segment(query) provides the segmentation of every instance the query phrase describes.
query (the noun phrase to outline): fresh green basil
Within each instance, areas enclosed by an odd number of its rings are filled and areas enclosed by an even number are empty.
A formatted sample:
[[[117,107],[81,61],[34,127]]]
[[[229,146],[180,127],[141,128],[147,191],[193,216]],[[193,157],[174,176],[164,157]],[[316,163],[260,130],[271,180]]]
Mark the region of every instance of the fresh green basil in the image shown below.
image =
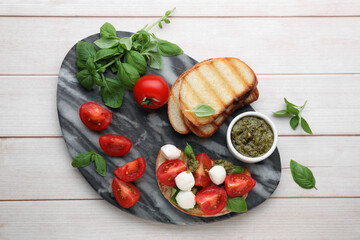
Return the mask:
[[[100,61],[98,60],[106,59],[110,58],[114,56],[119,53],[118,52],[117,49],[109,48],[109,49],[107,48],[103,48],[105,49],[101,49],[96,53],[95,60],[96,61]]]
[[[230,173],[243,173],[244,172],[244,168],[240,166],[235,166],[231,171],[230,169]]]
[[[184,110],[187,111],[192,112],[198,117],[205,117],[212,116],[215,112],[215,110],[210,106],[206,104],[200,104],[196,106],[194,110]]]
[[[97,154],[94,154],[92,157],[95,163],[96,168],[96,172],[102,176],[106,176],[106,163],[104,159],[101,155]]]
[[[287,109],[286,109],[288,113],[294,115],[298,115],[299,114],[299,110],[294,107],[295,106],[287,105]]]
[[[95,57],[97,50],[95,46],[88,42],[83,41],[79,41],[76,46],[76,51],[77,59],[82,60],[86,62],[88,58],[93,57],[91,58],[95,58]]]
[[[297,115],[293,117],[290,119],[290,126],[295,130],[299,123],[300,117]]]
[[[147,52],[144,53],[144,54],[147,59],[147,62],[150,67],[154,69],[161,69],[162,67],[162,60],[161,56],[159,52],[151,51]]]
[[[79,69],[84,70],[82,69],[86,69],[86,61],[78,59],[77,58],[76,65],[77,65]]]
[[[288,110],[280,110],[272,113],[274,114],[274,115],[279,117],[283,116],[287,116],[290,114],[286,111]]]
[[[306,120],[302,117],[301,120],[301,125],[304,131],[310,134],[312,134],[312,131]]]
[[[98,71],[96,71],[96,67],[94,61],[94,60],[91,56],[86,62],[86,68],[92,75],[96,75],[94,74]]]
[[[132,45],[132,41],[130,37],[125,37],[120,39],[120,43],[121,47],[129,51],[131,50]]]
[[[85,69],[83,70],[82,70],[76,74],[76,78],[77,78],[80,84],[88,90],[91,90],[93,87],[95,83],[95,81],[92,74],[86,69]]]
[[[100,29],[100,34],[101,38],[116,38],[116,30],[113,25],[107,22],[105,24],[104,23]]]
[[[119,67],[117,75],[119,80],[121,81],[122,85],[126,87],[127,89],[132,90],[136,82],[140,77],[138,71],[131,65],[127,63],[123,63],[119,62]]]
[[[177,195],[180,191],[181,190],[177,187],[173,187],[172,190],[171,197],[171,201],[176,205],[178,205],[177,200],[176,202],[176,197]]]
[[[89,165],[91,161],[92,153],[90,152],[84,152],[86,153],[81,153],[76,156],[73,160],[72,162],[72,166],[76,168],[88,166]]]
[[[111,78],[105,78],[104,87],[101,88],[101,91],[102,99],[105,105],[110,107],[113,108],[117,108],[121,107],[123,101],[124,93],[124,89],[119,81],[116,80]]]
[[[157,46],[159,53],[163,56],[173,56],[178,55],[183,53],[183,50],[177,45],[173,43],[169,42],[165,40],[159,40]]]
[[[140,74],[144,74],[147,70],[147,63],[145,59],[142,54],[136,51],[132,50],[126,53],[124,58],[124,62],[129,64],[133,66],[139,73]]]
[[[233,212],[242,213],[247,212],[247,205],[245,199],[242,197],[238,197],[232,198],[228,196],[227,199],[226,208],[231,211]]]
[[[290,168],[293,179],[300,187],[307,189],[316,188],[315,183],[316,185],[316,181],[311,170],[308,168],[300,164],[293,160],[291,160],[290,163]]]
[[[116,46],[120,43],[120,39],[118,38],[101,38],[97,40],[94,43],[100,48],[111,48]]]

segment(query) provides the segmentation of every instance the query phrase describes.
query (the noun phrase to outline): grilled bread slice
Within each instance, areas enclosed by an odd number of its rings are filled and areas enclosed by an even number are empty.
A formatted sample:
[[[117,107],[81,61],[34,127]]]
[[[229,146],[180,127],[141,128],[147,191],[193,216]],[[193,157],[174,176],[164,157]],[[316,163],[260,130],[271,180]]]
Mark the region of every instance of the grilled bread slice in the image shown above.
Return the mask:
[[[214,217],[224,215],[230,213],[230,211],[229,210],[225,208],[220,212],[214,215],[207,215],[202,212],[200,208],[194,208],[189,210],[180,208],[180,207],[171,201],[172,187],[164,185],[164,184],[160,182],[157,177],[157,179],[158,185],[160,190],[164,196],[174,207],[183,212],[192,215],[202,217]],[[163,162],[167,161],[163,156],[161,153],[161,150],[160,150],[157,157],[156,164],[156,171]],[[179,159],[185,162],[186,165],[187,159],[183,151],[182,150],[181,156]],[[245,168],[244,173],[250,176],[251,176],[250,172]],[[246,199],[247,195],[246,193],[243,197]]]
[[[216,58],[206,60],[195,65],[184,73],[181,77],[182,79],[180,88],[179,99],[180,107],[182,112],[191,123],[196,126],[201,126],[209,123],[213,121],[235,101],[256,88],[257,82],[257,78],[253,71],[243,62],[236,58]],[[186,110],[194,110],[199,104],[206,104],[214,108],[215,112],[212,116],[199,118],[192,112]]]

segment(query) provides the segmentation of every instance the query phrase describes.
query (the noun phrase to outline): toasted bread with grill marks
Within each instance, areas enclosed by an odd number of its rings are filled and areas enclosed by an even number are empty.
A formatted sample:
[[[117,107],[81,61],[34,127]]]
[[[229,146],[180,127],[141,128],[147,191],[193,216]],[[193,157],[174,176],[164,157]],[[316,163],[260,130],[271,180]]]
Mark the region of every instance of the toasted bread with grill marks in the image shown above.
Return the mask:
[[[238,100],[246,94],[252,91],[257,86],[257,79],[255,74],[250,67],[240,60],[236,58],[216,58],[206,60],[195,65],[180,76],[182,80],[180,86],[179,98],[180,108],[185,117],[195,126],[201,126],[212,122],[234,102]],[[200,104],[206,104],[214,108],[215,112],[212,116],[206,117],[197,117],[193,112],[185,111],[196,109],[194,108]]]
[[[224,215],[230,213],[230,211],[229,210],[225,208],[220,212],[214,215],[207,215],[202,212],[200,208],[194,208],[189,210],[180,208],[179,206],[175,204],[171,201],[172,187],[164,185],[164,184],[160,182],[157,177],[157,179],[158,185],[160,190],[164,196],[174,207],[183,212],[192,215],[200,217],[214,217]],[[167,161],[161,153],[161,150],[160,150],[157,157],[156,164],[156,172],[157,170],[161,164]],[[179,159],[185,162],[186,165],[187,159],[183,150]],[[248,169],[244,168],[244,174],[251,176],[250,172]],[[246,193],[243,197],[246,199],[247,195]]]

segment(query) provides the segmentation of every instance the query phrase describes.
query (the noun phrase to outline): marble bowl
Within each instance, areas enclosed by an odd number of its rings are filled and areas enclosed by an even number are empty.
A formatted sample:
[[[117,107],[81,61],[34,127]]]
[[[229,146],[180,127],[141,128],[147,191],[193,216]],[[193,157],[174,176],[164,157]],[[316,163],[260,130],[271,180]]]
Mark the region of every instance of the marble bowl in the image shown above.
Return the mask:
[[[227,145],[229,150],[235,158],[236,158],[241,161],[248,163],[256,163],[264,160],[270,156],[274,151],[276,149],[278,137],[277,131],[273,122],[265,115],[258,112],[255,112],[251,111],[249,112],[245,112],[235,117],[230,123],[227,130],[226,141],[227,139]],[[237,151],[234,146],[231,140],[231,131],[235,123],[242,118],[246,117],[248,116],[254,116],[262,119],[268,123],[271,128],[273,132],[274,137],[274,141],[272,147],[265,154],[258,157],[251,157],[245,156]]]

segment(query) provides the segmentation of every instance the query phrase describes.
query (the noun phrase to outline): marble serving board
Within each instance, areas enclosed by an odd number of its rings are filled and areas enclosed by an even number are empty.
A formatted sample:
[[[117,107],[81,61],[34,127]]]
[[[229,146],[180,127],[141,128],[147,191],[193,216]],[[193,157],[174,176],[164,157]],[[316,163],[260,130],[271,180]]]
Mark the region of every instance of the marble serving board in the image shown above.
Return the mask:
[[[76,46],[74,45],[65,57],[60,69],[57,90],[57,106],[59,119],[63,135],[69,152],[72,158],[81,153],[86,152],[90,149],[100,154],[105,158],[107,167],[106,178],[96,173],[94,164],[79,169],[82,174],[93,188],[97,191],[100,196],[121,210],[139,217],[145,219],[174,224],[188,225],[213,222],[238,216],[237,212],[218,217],[203,218],[188,215],[174,208],[163,196],[158,187],[155,169],[156,158],[160,147],[166,144],[173,144],[180,148],[184,148],[187,142],[192,146],[196,154],[206,152],[211,159],[225,159],[233,162],[238,165],[242,165],[248,167],[257,183],[255,187],[249,194],[246,200],[249,211],[263,202],[275,191],[280,180],[281,172],[281,164],[278,149],[267,159],[258,164],[244,164],[235,159],[228,150],[226,144],[226,133],[227,127],[234,116],[246,111],[255,110],[250,106],[242,108],[229,117],[216,133],[211,138],[201,139],[193,134],[182,135],[174,131],[168,119],[166,106],[156,110],[147,110],[137,105],[131,91],[126,90],[122,106],[118,109],[111,109],[113,118],[108,128],[100,132],[96,132],[89,129],[82,123],[79,117],[79,109],[82,104],[89,101],[96,102],[104,106],[102,102],[99,88],[95,87],[92,91],[88,91],[79,84],[75,76],[79,70],[76,64]],[[113,170],[141,156],[145,158],[147,166],[144,175],[134,183],[140,192],[140,198],[135,205],[127,209],[121,207],[116,201],[112,192],[111,185],[114,175]],[[163,66],[161,70],[155,70],[149,67],[146,74],[154,74],[162,76],[171,86],[179,75],[198,62],[187,55],[183,54],[172,57],[163,57]],[[111,157],[104,153],[99,145],[99,137],[103,134],[117,134],[126,136],[134,143],[128,154],[122,157]],[[99,34],[95,34],[84,39],[84,41],[93,42],[99,38]],[[125,32],[117,32],[118,37],[128,37],[133,33]],[[108,70],[105,75],[111,77],[116,77]],[[70,167],[72,159],[68,158]]]

